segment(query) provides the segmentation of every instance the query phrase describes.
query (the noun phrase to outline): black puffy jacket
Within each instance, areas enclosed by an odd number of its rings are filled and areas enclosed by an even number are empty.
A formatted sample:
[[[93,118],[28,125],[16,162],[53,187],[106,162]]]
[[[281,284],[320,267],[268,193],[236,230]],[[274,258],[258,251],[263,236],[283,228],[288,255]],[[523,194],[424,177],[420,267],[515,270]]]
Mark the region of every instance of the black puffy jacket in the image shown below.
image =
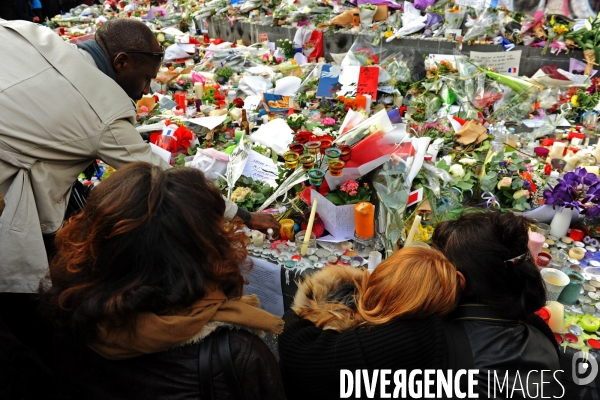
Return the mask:
[[[536,398],[563,398],[565,390],[560,383],[560,367],[556,341],[548,326],[537,316],[533,315],[525,322],[505,319],[499,316],[488,306],[480,303],[462,302],[449,317],[450,323],[461,327],[469,338],[472,356],[473,369],[478,369],[476,391],[480,398],[501,399]]]
[[[126,360],[107,360],[94,352],[67,333],[57,333],[54,340],[56,367],[56,373],[62,387],[75,399],[99,400],[140,399],[200,400],[199,361],[199,343],[173,348],[163,352],[146,355]],[[230,349],[235,371],[246,400],[283,400],[285,396],[277,362],[271,351],[259,337],[243,329],[235,329],[230,332]],[[228,388],[218,359],[217,344],[215,339],[212,351],[213,392],[215,399],[229,400],[233,398]]]

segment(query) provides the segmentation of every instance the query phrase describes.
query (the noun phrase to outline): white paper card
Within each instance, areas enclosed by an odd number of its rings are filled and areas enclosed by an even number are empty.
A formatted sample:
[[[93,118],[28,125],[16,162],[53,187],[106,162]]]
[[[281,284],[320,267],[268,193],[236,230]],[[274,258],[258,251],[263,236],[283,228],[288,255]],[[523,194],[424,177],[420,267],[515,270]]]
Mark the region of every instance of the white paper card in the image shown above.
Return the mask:
[[[276,179],[278,176],[278,170],[277,166],[273,161],[273,160],[253,150],[249,150],[248,156],[242,175],[252,178],[252,179],[267,183],[273,187],[277,187],[276,183]]]
[[[257,142],[264,146],[269,147],[279,155],[283,155],[288,149],[289,144],[293,141],[293,131],[287,124],[284,119],[278,118],[260,126],[258,130],[250,135],[250,140]]]
[[[205,127],[212,130],[223,123],[227,117],[227,115],[222,115],[224,116],[213,116],[189,119],[188,122]]]
[[[281,283],[281,269],[278,265],[270,263],[259,258],[250,257],[253,263],[253,268],[248,272],[244,273],[244,277],[249,280],[249,284],[244,286],[244,295],[256,294],[260,301],[259,308],[281,317],[284,313],[283,297]]]
[[[520,49],[508,52],[479,52],[471,51],[470,56],[473,62],[481,64],[488,67],[494,67],[498,73],[506,74],[516,76],[520,70],[520,61],[522,52]]]
[[[194,54],[195,52],[195,44],[190,44],[178,43],[179,48],[189,54]],[[189,41],[189,36],[188,39]]]
[[[158,155],[162,158],[168,163],[170,163],[171,157],[171,152],[160,147],[152,143],[149,143],[151,147],[151,149],[153,153]]]
[[[334,239],[350,239],[354,237],[355,226],[354,209],[354,205],[350,205],[336,206],[319,193],[311,189],[311,200],[316,198],[318,199],[317,212],[323,221],[326,228]]]
[[[243,108],[249,111],[252,111],[257,110],[262,101],[260,96],[249,96],[244,99],[244,106]]]

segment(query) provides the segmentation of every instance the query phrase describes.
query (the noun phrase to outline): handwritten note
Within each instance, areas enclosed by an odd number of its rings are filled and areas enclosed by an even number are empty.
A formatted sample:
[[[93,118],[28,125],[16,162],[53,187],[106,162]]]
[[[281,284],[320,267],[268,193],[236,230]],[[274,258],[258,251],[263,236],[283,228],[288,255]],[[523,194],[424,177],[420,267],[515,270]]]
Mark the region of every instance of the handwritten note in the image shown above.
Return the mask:
[[[358,80],[357,89],[357,94],[367,94],[371,95],[372,99],[376,99],[377,95],[378,80],[379,72],[379,66],[367,67],[361,66]]]
[[[323,221],[326,228],[334,239],[350,239],[354,237],[355,226],[354,211],[354,205],[336,206],[319,193],[311,189],[311,199],[318,198],[317,212]]]
[[[510,75],[518,76],[520,69],[520,63],[522,51],[517,49],[516,51],[504,52],[479,52],[471,51],[470,54],[472,61],[476,62],[488,67],[494,67],[497,72]]]
[[[492,6],[495,7],[498,1],[499,0],[455,0],[455,5],[474,7],[472,8],[480,9],[492,7]]]
[[[276,164],[274,164],[272,160],[253,150],[249,150],[248,156],[242,175],[267,183],[273,187],[277,187],[275,181],[278,175],[278,169]]]
[[[253,264],[253,268],[243,276],[248,279],[249,284],[244,286],[244,295],[256,294],[260,301],[260,308],[278,316],[283,316],[284,310],[283,297],[281,283],[281,268],[277,265],[258,258],[251,257]]]

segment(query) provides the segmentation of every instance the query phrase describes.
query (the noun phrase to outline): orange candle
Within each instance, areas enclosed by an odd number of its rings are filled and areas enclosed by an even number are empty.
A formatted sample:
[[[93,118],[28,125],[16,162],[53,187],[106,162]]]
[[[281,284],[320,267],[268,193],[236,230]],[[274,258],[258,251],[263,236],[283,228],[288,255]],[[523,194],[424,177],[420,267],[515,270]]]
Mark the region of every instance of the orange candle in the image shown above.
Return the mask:
[[[361,202],[356,204],[354,208],[355,222],[355,229],[357,237],[368,239],[374,236],[374,213],[375,209],[374,205],[369,202]]]
[[[363,95],[357,95],[356,98],[356,109],[366,109],[367,101],[366,97]]]

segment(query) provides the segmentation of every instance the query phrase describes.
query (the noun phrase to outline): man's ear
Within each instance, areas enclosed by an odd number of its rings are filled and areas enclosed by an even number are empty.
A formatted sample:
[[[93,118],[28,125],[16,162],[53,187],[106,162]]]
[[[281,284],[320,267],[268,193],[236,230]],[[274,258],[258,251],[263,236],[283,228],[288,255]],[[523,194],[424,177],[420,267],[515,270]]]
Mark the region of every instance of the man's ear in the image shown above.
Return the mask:
[[[464,276],[461,272],[457,271],[457,279],[459,286],[461,292],[464,292],[466,288],[466,280]]]
[[[125,71],[133,66],[133,61],[131,57],[126,53],[122,52],[117,54],[113,61],[113,65],[116,71],[117,72],[121,72]]]

